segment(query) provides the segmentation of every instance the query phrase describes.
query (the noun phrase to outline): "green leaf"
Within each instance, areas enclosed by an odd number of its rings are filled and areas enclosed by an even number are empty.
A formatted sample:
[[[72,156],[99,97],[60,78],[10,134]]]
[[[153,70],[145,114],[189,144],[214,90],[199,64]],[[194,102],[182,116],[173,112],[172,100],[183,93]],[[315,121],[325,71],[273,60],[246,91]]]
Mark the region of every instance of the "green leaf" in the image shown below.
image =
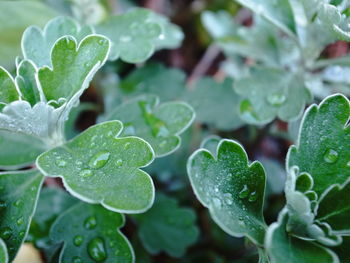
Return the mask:
[[[349,201],[350,183],[350,178],[342,185],[337,184],[330,186],[330,188],[325,191],[323,195],[320,199],[319,204],[317,211],[317,218],[319,221],[328,223],[332,227],[332,231],[337,233],[341,233],[350,234],[350,203]]]
[[[242,146],[236,142],[231,140],[221,140],[217,149],[217,156],[213,156],[210,152],[204,149],[199,149],[189,158],[187,166],[190,181],[196,195],[200,202],[210,210],[211,215],[216,223],[226,232],[231,235],[237,237],[248,236],[255,244],[263,244],[264,235],[266,226],[262,214],[265,186],[265,173],[262,165],[258,162],[254,162],[249,164],[247,155]]]
[[[26,170],[28,171],[6,172],[0,173],[0,198],[1,202],[0,213],[0,238],[4,240],[8,249],[9,256],[9,260],[12,261],[23,242],[27,234],[32,215],[33,216],[37,201],[42,182],[43,182],[43,176],[36,170]]]
[[[18,100],[19,96],[19,95],[16,89],[15,83],[12,77],[9,72],[5,71],[7,70],[5,69],[0,66],[0,85],[1,89],[0,94],[0,105],[9,103],[13,101]]]
[[[147,9],[135,8],[121,15],[111,16],[100,24],[96,26],[96,31],[101,34],[107,36],[112,42],[111,52],[109,58],[111,60],[115,60],[120,57],[123,61],[131,63],[140,63],[145,61],[154,53],[156,46],[158,40],[162,34],[162,27],[152,19],[153,13]]]
[[[350,261],[350,253],[349,249],[350,245],[350,236],[347,236],[343,237],[343,242],[340,246],[333,248],[334,252],[339,256],[340,260],[340,262],[345,263],[349,263]]]
[[[154,198],[154,187],[150,176],[139,168],[144,167],[151,163],[154,158],[154,153],[150,145],[142,139],[135,137],[131,137],[117,138],[122,132],[123,127],[121,122],[117,121],[110,121],[91,127],[70,141],[61,146],[52,149],[40,155],[37,160],[37,167],[42,171],[44,175],[52,177],[61,177],[67,190],[73,195],[89,203],[100,203],[109,210],[127,213],[140,213],[148,209],[152,205]]]
[[[74,20],[70,18],[66,17],[56,17],[48,22],[43,30],[42,30],[36,26],[32,26],[26,29],[23,35],[22,40],[22,50],[24,58],[31,60],[39,67],[47,66],[51,67],[52,66],[50,58],[52,48],[57,40],[64,36],[71,36],[75,38],[78,43],[86,36],[93,33],[92,29],[87,26],[82,27]],[[69,46],[73,48],[75,47]]]
[[[286,210],[282,210],[279,216],[278,221],[270,225],[267,231],[266,235],[265,244],[271,263],[279,263],[281,262],[292,263],[296,262],[301,263],[308,263],[312,262],[325,263],[338,263],[339,261],[335,253],[328,249],[310,241],[305,240],[294,237],[288,234],[286,230],[286,226],[288,221],[288,214]]]
[[[78,200],[74,198],[62,189],[54,187],[45,187],[41,191],[35,213],[31,223],[29,235],[28,239],[32,242],[34,242],[37,247],[42,248],[49,248],[52,243],[49,237],[50,228],[58,216],[77,203]]]
[[[16,169],[24,167],[34,163],[37,156],[45,150],[45,145],[41,141],[34,137],[6,131],[1,130],[0,133],[0,149],[1,147],[0,155],[0,169]]]
[[[0,240],[0,262],[7,263],[8,263],[8,255],[7,248],[5,243],[1,238]]]
[[[139,227],[138,234],[144,246],[149,253],[153,254],[157,254],[163,251],[174,257],[180,257],[184,255],[187,248],[195,242],[199,234],[198,229],[195,225],[196,216],[192,209],[179,207],[176,200],[168,197],[163,194],[158,194],[156,197],[155,202],[152,208],[144,214],[136,215],[135,218]]]
[[[50,236],[55,243],[63,242],[64,245],[60,255],[59,263],[72,262],[84,262],[88,263],[101,262],[134,262],[134,254],[131,246],[129,242],[119,229],[124,226],[125,220],[123,215],[109,211],[98,205],[91,205],[84,203],[79,203],[69,209],[64,213],[59,216],[53,225],[50,232]]]
[[[287,158],[287,167],[299,166],[301,173],[305,172],[310,174],[314,181],[313,189],[319,196],[329,187],[334,184],[343,184],[350,176],[349,162],[350,158],[350,150],[348,146],[350,143],[350,129],[347,124],[349,119],[350,111],[350,107],[348,99],[342,95],[337,94],[326,98],[321,102],[319,106],[315,105],[310,106],[306,112],[302,121],[301,128],[299,134],[297,145],[290,147]]]
[[[63,37],[56,42],[51,53],[52,68],[46,67],[40,69],[38,75],[39,80],[47,101],[58,101],[58,99],[63,98],[69,100],[74,97],[79,97],[83,91],[87,88],[93,76],[99,68],[103,65],[107,58],[110,46],[108,39],[102,36],[95,35],[91,35],[86,37],[78,44],[74,38],[68,37]]]
[[[219,83],[211,78],[207,77],[198,81],[193,89],[188,90],[185,94],[183,99],[189,103],[194,109],[196,113],[196,120],[202,123],[212,125],[218,129],[223,130],[233,130],[240,127],[244,124],[239,117],[238,110],[239,112],[239,106],[240,96],[235,93],[233,89],[233,80],[227,79],[223,82]]]
[[[145,95],[129,101],[118,107],[105,117],[102,120],[119,120],[124,123],[125,128],[120,136],[138,136],[148,141],[154,150],[157,157],[161,157],[169,154],[176,150],[181,144],[181,138],[178,136],[187,129],[193,121],[195,114],[191,107],[185,103],[181,102],[170,102],[159,104],[159,100],[158,97],[151,95]]]
[[[20,43],[22,34],[27,27],[34,24],[41,26],[45,24],[50,19],[58,14],[45,3],[37,1],[0,1],[0,10],[6,10],[6,12],[1,12],[0,17],[0,30],[1,34],[0,57],[0,64],[10,68],[14,67],[14,61],[21,51],[21,47]]]
[[[245,98],[240,105],[240,112],[241,116],[246,122],[254,124],[265,124],[277,117],[285,121],[296,119],[301,115],[307,102],[309,101],[311,96],[309,91],[305,87],[302,79],[298,76],[287,73],[283,69],[265,68],[261,68],[257,67],[252,69],[250,76],[240,79],[235,83],[234,88],[238,94]]]
[[[166,101],[170,100],[177,99],[181,96],[185,89],[185,84],[186,76],[183,71],[173,68],[166,68],[164,65],[155,63],[150,63],[142,67],[138,68],[133,71],[126,77],[122,80],[119,86],[122,92],[122,94],[128,98],[147,93],[151,94],[155,94],[159,97],[161,101]]]
[[[203,148],[207,150],[214,156],[216,155],[217,147],[220,142],[222,138],[216,135],[212,135],[207,137],[201,142],[200,148]]]

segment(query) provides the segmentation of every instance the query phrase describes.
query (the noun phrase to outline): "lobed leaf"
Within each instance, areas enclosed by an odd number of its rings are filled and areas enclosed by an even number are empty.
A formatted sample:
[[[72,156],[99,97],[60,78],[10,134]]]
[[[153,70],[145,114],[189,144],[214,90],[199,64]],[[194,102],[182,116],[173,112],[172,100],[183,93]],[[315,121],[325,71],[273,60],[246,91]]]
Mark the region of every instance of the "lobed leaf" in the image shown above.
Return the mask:
[[[185,103],[181,102],[170,102],[159,104],[159,100],[158,97],[150,95],[145,95],[129,101],[116,108],[102,119],[107,120],[119,120],[123,122],[125,126],[121,136],[138,136],[148,141],[154,150],[157,158],[170,154],[180,146],[181,142],[179,135],[187,129],[193,121],[195,114],[191,107]]]
[[[134,216],[138,224],[138,234],[144,246],[149,253],[153,254],[157,254],[163,251],[174,257],[180,257],[184,255],[187,248],[195,242],[199,234],[198,229],[195,225],[196,216],[192,209],[179,207],[175,199],[170,198],[163,194],[157,194],[153,207],[148,211],[146,213]]]
[[[202,204],[208,208],[214,220],[224,231],[233,236],[239,237],[246,236],[258,245],[263,243],[266,226],[262,214],[265,186],[265,173],[262,165],[258,162],[248,163],[248,158],[244,150],[241,145],[234,141],[228,140],[221,140],[217,149],[217,153],[215,157],[208,151],[203,149],[198,150],[189,158],[187,166],[188,173],[192,186],[197,197]]]
[[[124,226],[125,220],[123,215],[109,211],[98,205],[91,205],[84,203],[80,203],[67,210],[57,218],[50,231],[50,236],[55,243],[63,242],[64,244],[59,257],[59,262],[63,263],[68,262],[85,262],[87,263],[102,262],[110,263],[115,262],[134,262],[134,254],[131,246],[129,242],[119,229]]]
[[[123,126],[121,122],[117,121],[111,121],[100,124],[91,127],[70,141],[58,147],[52,149],[40,155],[37,159],[37,167],[42,171],[44,175],[52,177],[61,177],[66,188],[70,193],[86,202],[93,203],[99,203],[108,209],[115,211],[126,213],[139,213],[145,211],[152,205],[154,198],[154,188],[153,183],[149,175],[138,168],[146,166],[152,162],[154,158],[154,153],[150,145],[142,139],[135,137],[129,137],[117,138],[122,134]]]
[[[43,182],[43,176],[36,170],[26,170],[28,171],[5,172],[0,173],[0,221],[0,237],[6,244],[8,250],[9,260],[12,261],[15,257],[27,234],[32,216],[33,216],[37,201],[42,182]]]

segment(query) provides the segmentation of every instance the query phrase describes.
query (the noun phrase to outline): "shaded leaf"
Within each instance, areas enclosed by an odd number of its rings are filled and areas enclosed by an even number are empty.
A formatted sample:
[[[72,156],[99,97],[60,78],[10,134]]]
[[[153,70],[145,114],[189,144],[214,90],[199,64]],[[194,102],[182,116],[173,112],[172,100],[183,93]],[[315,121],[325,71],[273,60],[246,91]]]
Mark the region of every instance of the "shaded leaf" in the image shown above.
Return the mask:
[[[0,240],[0,262],[7,263],[8,261],[8,255],[7,248],[5,243],[1,238]]]
[[[44,175],[52,177],[61,177],[67,190],[73,195],[89,203],[100,203],[107,208],[114,211],[118,211],[126,213],[139,213],[145,211],[152,205],[154,197],[154,188],[152,180],[148,174],[138,168],[146,166],[152,162],[154,157],[154,152],[148,143],[141,139],[136,137],[131,137],[117,138],[122,132],[123,127],[121,122],[117,121],[111,121],[100,124],[91,127],[70,141],[61,146],[52,149],[39,156],[37,160],[37,167],[42,171]]]
[[[13,79],[9,72],[7,72],[5,68],[0,67],[0,85],[1,89],[0,94],[0,107],[2,103],[3,104],[6,104],[16,100],[18,100],[19,96],[18,92],[17,92],[15,84]]]

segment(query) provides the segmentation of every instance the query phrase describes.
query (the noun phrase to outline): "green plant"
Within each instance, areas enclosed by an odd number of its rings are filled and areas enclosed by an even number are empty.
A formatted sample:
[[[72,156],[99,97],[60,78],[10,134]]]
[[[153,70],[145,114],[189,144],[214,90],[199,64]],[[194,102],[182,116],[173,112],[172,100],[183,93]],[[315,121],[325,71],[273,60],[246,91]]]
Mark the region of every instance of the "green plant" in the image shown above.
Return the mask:
[[[165,57],[177,57],[179,53],[165,51],[152,58],[156,51],[181,47],[184,37],[183,31],[166,17],[127,0],[113,1],[84,0],[58,1],[43,0],[39,1],[0,1],[0,27],[2,34],[0,43],[0,75],[0,198],[0,263],[13,262],[24,243],[31,243],[40,251],[45,262],[55,263],[108,262],[231,262],[235,260],[242,262],[349,262],[350,220],[348,195],[350,184],[350,138],[349,127],[350,111],[348,74],[350,66],[349,55],[331,58],[323,51],[339,39],[350,43],[348,1],[258,0],[212,1],[201,14],[201,21],[214,41],[189,78],[181,69],[168,67],[158,62]],[[216,69],[219,51],[225,54],[214,77],[205,75],[199,70],[209,58],[208,73]],[[208,11],[220,7],[228,11]],[[258,161],[250,162],[247,153]],[[199,202],[192,196],[191,186]]]

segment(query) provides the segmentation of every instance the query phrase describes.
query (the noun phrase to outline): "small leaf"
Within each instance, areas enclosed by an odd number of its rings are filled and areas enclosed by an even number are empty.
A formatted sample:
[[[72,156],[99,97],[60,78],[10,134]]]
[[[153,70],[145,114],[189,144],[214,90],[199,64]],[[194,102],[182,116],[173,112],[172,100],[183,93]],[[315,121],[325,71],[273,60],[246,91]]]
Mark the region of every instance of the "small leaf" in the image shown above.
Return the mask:
[[[287,159],[287,166],[290,168],[294,166],[298,166],[301,173],[305,172],[310,174],[314,181],[313,189],[319,196],[329,187],[334,184],[343,184],[350,176],[349,162],[350,160],[350,149],[346,146],[350,145],[350,129],[347,124],[350,116],[350,106],[347,98],[339,94],[328,97],[321,102],[319,106],[313,105],[309,107],[304,116],[299,134],[297,145],[290,147]]]
[[[262,211],[265,187],[265,173],[262,165],[258,162],[248,163],[248,157],[241,145],[234,141],[228,140],[221,140],[217,149],[217,156],[214,157],[209,151],[202,149],[198,150],[189,158],[187,166],[190,181],[196,195],[200,202],[210,210],[211,215],[216,223],[226,232],[231,235],[237,237],[248,236],[255,244],[262,244],[263,242],[266,226],[263,218]]]
[[[192,245],[196,240],[199,234],[194,222],[196,218],[194,211],[192,209],[179,207],[175,199],[170,198],[162,194],[158,194],[152,208],[148,211],[146,213],[134,216],[139,226],[138,234],[144,246],[150,254],[157,254],[164,251],[171,256],[176,257],[180,257],[184,255],[188,246]]]
[[[194,112],[190,106],[182,102],[170,102],[159,104],[159,100],[158,97],[150,95],[145,95],[129,101],[121,105],[105,117],[104,120],[120,120],[126,125],[121,135],[124,136],[138,136],[148,141],[154,150],[157,157],[161,157],[169,154],[174,151],[180,146],[181,142],[180,134],[187,129],[194,119]]]
[[[3,104],[6,104],[19,99],[19,95],[16,89],[16,87],[14,81],[9,72],[8,72],[3,68],[0,65],[0,85],[1,89],[0,94],[0,107],[2,103]]]
[[[115,211],[126,213],[140,213],[146,210],[152,205],[154,198],[154,188],[152,180],[148,174],[138,168],[146,166],[152,162],[154,157],[154,152],[148,143],[141,139],[136,137],[131,137],[117,138],[122,132],[123,127],[121,122],[117,121],[110,121],[91,127],[70,141],[61,146],[52,149],[40,155],[37,160],[37,167],[42,171],[44,175],[52,177],[61,177],[67,190],[73,195],[89,203],[100,203],[108,209]]]
[[[29,235],[28,239],[32,242],[34,242],[37,247],[42,248],[49,248],[52,243],[49,237],[49,233],[51,226],[58,216],[77,203],[78,203],[78,200],[74,198],[62,189],[54,187],[45,187],[41,191],[35,213],[31,223]]]
[[[200,148],[203,148],[207,150],[214,156],[216,155],[217,147],[220,142],[222,138],[218,136],[214,135],[213,135],[206,137],[201,143]]]
[[[331,227],[333,232],[340,233],[350,234],[350,203],[349,201],[350,183],[350,178],[342,185],[337,184],[330,186],[330,188],[325,191],[319,202],[319,205],[317,211],[317,218],[319,221],[328,223]]]
[[[106,20],[97,26],[96,27],[96,31],[101,34],[107,36],[112,42],[111,52],[109,59],[114,61],[120,57],[123,61],[131,63],[141,63],[148,59],[154,52],[156,47],[156,43],[162,32],[161,26],[152,19],[152,12],[146,9],[139,8],[135,8],[122,15],[111,16]]]
[[[83,39],[78,45],[75,39],[70,37],[65,37],[60,39],[55,43],[51,53],[52,68],[46,67],[40,69],[38,74],[39,80],[46,98],[48,102],[52,100],[57,101],[61,98],[69,100],[74,96],[80,95],[88,86],[89,83],[96,72],[104,63],[107,58],[109,50],[109,43],[108,39],[102,36],[92,35]]]
[[[37,156],[45,150],[45,146],[43,142],[34,137],[26,135],[10,132],[2,130],[0,133],[0,149],[1,147],[0,156],[0,168],[5,169],[15,169],[22,168],[29,165],[34,163]]]
[[[285,121],[289,121],[298,118],[302,113],[306,104],[310,99],[310,92],[305,88],[301,79],[297,76],[287,73],[283,70],[270,68],[257,68],[252,69],[250,76],[240,79],[236,82],[234,87],[237,93],[245,98],[240,105],[240,112],[241,116],[246,122],[254,124],[265,124],[277,117]]]
[[[288,214],[286,210],[282,210],[279,216],[278,221],[270,225],[267,231],[266,235],[265,244],[271,263],[277,263],[284,262],[293,263],[291,262],[306,263],[314,262],[321,263],[338,263],[339,260],[335,253],[328,249],[310,241],[297,238],[290,235],[288,233],[286,230],[286,226],[288,221]]]
[[[0,262],[4,263],[8,263],[8,255],[7,248],[5,243],[1,238],[0,240]]]
[[[212,125],[221,130],[233,130],[240,127],[244,124],[239,117],[239,106],[240,96],[235,93],[233,89],[233,84],[232,80],[228,79],[221,83],[217,83],[211,78],[207,77],[200,80],[196,84],[194,88],[185,93],[183,99],[193,107],[196,113],[196,120],[202,123]]]
[[[24,58],[31,60],[39,67],[47,66],[51,67],[51,63],[50,58],[52,48],[57,40],[62,37],[68,35],[74,37],[78,43],[86,36],[93,33],[92,29],[88,26],[80,27],[75,20],[67,17],[56,17],[48,22],[43,30],[35,26],[28,27],[23,34],[22,41],[22,50]]]
[[[32,215],[33,216],[37,201],[42,182],[43,182],[43,176],[36,170],[26,170],[28,171],[6,172],[0,173],[0,238],[2,238],[6,244],[8,250],[10,262],[12,261],[23,242],[27,234]]]
[[[101,262],[134,262],[134,254],[129,242],[119,229],[124,226],[125,220],[123,215],[109,211],[98,205],[91,205],[84,203],[80,203],[67,210],[57,218],[50,231],[50,236],[54,242],[65,242],[60,254],[60,263],[73,262],[84,262],[88,263]]]

